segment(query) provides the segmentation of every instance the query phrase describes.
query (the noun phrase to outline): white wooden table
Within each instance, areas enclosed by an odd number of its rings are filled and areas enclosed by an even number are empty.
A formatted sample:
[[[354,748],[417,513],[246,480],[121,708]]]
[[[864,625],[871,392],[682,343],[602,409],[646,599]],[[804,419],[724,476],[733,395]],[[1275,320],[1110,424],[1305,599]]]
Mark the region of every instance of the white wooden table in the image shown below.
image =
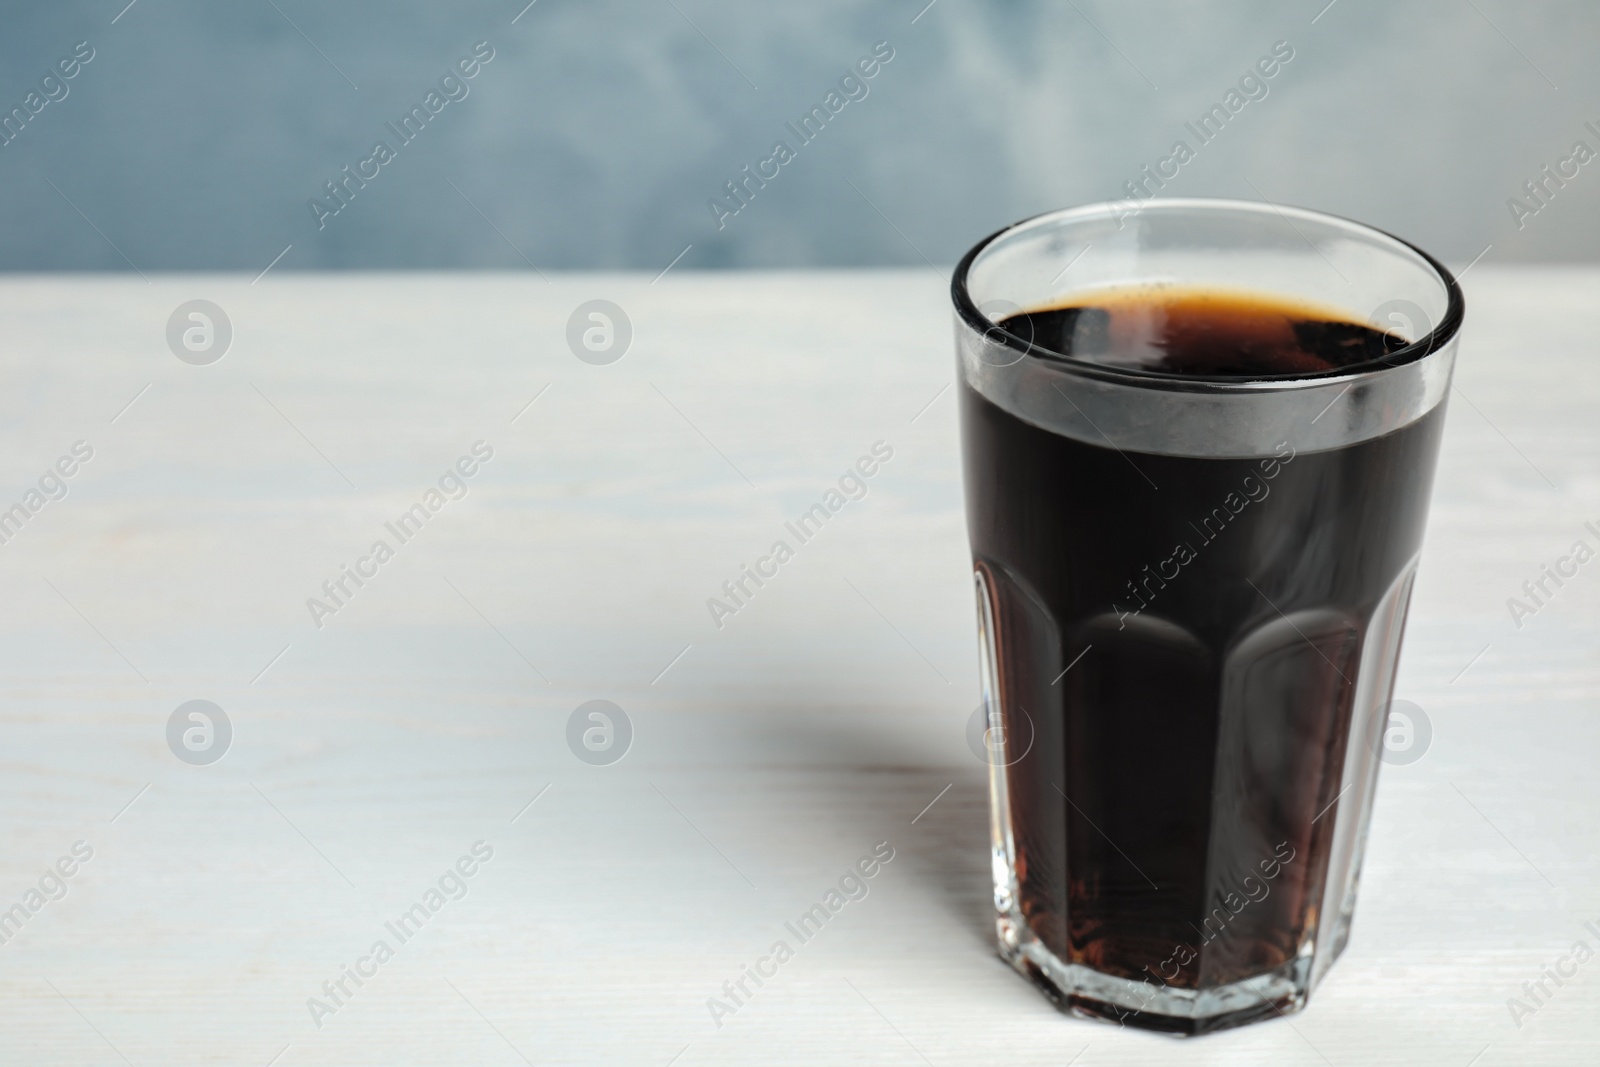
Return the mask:
[[[1600,562],[1589,563],[1518,630],[1505,602],[1600,521],[1600,271],[1479,267],[1467,277],[1469,319],[1398,693],[1427,710],[1434,739],[1420,762],[1384,768],[1352,946],[1302,1015],[1188,1042],[1063,1017],[993,955],[982,770],[962,736],[977,696],[945,283],[932,272],[665,276],[353,276],[10,278],[1,281],[0,509],[10,507],[80,440],[94,453],[1,549],[0,910],[22,903],[25,921],[0,948],[0,1064],[907,1064],[1548,1065],[1600,1060],[1600,962],[1587,962],[1518,1028],[1506,1002],[1600,924]],[[719,629],[705,606],[880,439],[894,458]],[[719,1027],[706,1006],[880,840],[896,858]],[[222,361],[199,367],[175,359],[163,335],[173,309],[199,297],[224,307],[235,335]],[[620,363],[582,363],[564,340],[572,309],[597,297],[625,307],[635,336]],[[591,698],[622,706],[635,734],[621,762],[592,767],[568,750],[568,716]],[[168,717],[193,698],[223,707],[234,733],[221,761],[193,767],[168,749]],[[385,530],[480,439],[494,456],[404,545]],[[480,840],[493,852],[404,944],[387,930]],[[396,550],[318,629],[305,602],[382,537]],[[309,1003],[382,938],[395,950],[315,1021]],[[27,895],[77,841],[93,851],[54,901]]]

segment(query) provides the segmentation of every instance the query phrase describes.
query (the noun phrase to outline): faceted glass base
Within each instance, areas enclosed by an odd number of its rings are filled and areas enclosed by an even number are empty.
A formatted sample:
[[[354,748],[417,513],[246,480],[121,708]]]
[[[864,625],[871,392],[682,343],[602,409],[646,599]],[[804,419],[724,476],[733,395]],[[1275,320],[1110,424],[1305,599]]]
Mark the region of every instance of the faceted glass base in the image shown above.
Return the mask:
[[[1037,986],[1061,1010],[1075,1016],[1182,1036],[1197,1036],[1300,1010],[1306,1004],[1310,990],[1311,955],[1305,954],[1272,971],[1231,984],[1199,990],[1173,988],[1153,981],[1135,981],[1102,974],[1080,965],[1064,963],[1047,949],[1017,917],[1003,912],[996,917],[1000,956]]]

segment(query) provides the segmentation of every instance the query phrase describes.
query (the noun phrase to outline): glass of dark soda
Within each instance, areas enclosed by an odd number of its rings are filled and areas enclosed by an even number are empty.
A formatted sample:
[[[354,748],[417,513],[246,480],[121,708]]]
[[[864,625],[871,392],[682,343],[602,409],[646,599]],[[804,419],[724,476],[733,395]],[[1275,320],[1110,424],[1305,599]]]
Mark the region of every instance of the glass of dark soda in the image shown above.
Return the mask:
[[[1069,1012],[1157,1030],[1194,1035],[1298,1009],[1347,944],[1409,598],[1418,561],[1464,301],[1452,275],[1428,254],[1378,230],[1317,212],[1245,201],[1166,199],[1075,208],[1039,216],[992,235],[967,253],[953,278],[966,504],[977,594],[1000,953]]]

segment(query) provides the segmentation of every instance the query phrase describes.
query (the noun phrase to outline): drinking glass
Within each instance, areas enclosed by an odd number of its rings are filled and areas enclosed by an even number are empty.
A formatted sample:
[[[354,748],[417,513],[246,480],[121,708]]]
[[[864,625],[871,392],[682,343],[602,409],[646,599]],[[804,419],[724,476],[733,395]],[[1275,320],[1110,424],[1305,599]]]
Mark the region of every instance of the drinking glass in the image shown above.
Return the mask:
[[[1064,209],[1012,225],[977,244],[953,277],[966,502],[978,602],[981,673],[988,742],[995,903],[1000,954],[1069,1012],[1164,1031],[1194,1035],[1300,1008],[1347,944],[1403,630],[1419,554],[1463,307],[1459,286],[1441,264],[1410,244],[1364,225],[1312,211],[1245,201],[1165,199]],[[1043,348],[1008,316],[1082,301],[1098,290],[1170,286],[1228,289],[1328,308],[1397,336],[1404,345],[1366,363],[1315,373],[1206,378],[1090,362]]]

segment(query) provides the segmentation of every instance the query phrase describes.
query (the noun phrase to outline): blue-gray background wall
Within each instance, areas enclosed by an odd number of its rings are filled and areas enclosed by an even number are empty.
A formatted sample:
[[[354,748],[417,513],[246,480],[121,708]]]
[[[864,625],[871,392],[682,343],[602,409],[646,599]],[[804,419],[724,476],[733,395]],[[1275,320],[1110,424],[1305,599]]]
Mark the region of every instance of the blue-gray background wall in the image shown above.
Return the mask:
[[[1005,223],[1052,207],[1122,195],[1123,183],[1168,153],[1184,131],[1278,41],[1289,41],[1294,57],[1165,188],[1163,195],[1231,195],[1313,206],[1384,226],[1453,261],[1594,259],[1600,230],[1600,160],[1586,166],[1520,227],[1506,204],[1580,140],[1600,151],[1600,48],[1600,9],[1590,0],[1335,0],[1116,3],[1106,0],[917,0],[744,5],[727,0],[581,0],[325,3],[308,0],[140,0],[8,5],[0,20],[0,112],[19,106],[57,59],[87,40],[96,56],[0,153],[0,270],[259,270],[290,244],[278,268],[661,268],[686,248],[680,268],[843,266],[953,261],[974,239]],[[307,202],[346,164],[354,166],[476,41],[489,41],[496,58],[354,200],[320,230]],[[719,228],[706,202],[747,163],[754,167],[845,71],[884,40],[895,57],[745,209]]]

